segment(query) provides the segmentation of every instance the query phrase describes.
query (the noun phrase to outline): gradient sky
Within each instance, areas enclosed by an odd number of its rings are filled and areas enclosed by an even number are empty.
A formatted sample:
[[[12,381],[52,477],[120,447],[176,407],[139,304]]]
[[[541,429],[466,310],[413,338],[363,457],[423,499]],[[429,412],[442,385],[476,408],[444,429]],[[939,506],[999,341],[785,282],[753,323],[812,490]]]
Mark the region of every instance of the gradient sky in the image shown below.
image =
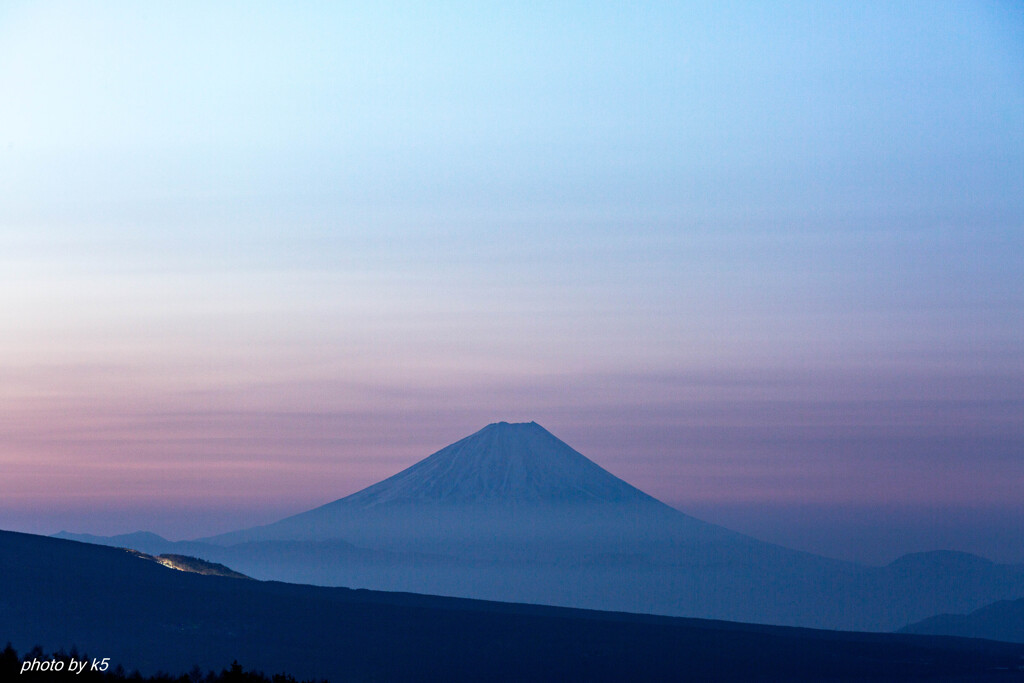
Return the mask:
[[[405,3],[5,2],[0,16],[0,528],[119,533],[143,528],[181,539],[270,521],[353,492],[496,420],[535,420],[612,472],[684,511],[796,547],[878,563],[910,550],[953,547],[1024,563],[1024,13],[1019,3],[978,2],[846,3]]]

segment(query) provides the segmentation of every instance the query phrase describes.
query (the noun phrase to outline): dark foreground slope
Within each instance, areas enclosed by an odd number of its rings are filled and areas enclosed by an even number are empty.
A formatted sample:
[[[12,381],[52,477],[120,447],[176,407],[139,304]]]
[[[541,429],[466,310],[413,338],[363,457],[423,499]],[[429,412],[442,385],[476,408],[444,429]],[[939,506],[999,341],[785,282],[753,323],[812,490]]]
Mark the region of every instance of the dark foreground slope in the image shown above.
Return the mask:
[[[20,651],[38,643],[48,650],[72,646],[129,668],[183,672],[195,664],[207,669],[221,668],[234,659],[267,672],[285,671],[299,677],[353,680],[1024,680],[1024,645],[921,636],[842,633],[520,605],[254,581],[176,571],[113,548],[0,531],[0,640],[10,640]]]

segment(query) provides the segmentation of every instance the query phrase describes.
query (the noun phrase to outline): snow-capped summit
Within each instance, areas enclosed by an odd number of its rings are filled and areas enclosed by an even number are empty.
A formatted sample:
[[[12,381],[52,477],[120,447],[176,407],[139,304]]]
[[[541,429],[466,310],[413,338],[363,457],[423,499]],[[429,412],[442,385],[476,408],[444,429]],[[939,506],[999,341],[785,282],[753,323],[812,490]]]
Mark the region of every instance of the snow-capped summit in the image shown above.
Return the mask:
[[[523,423],[500,422],[491,424],[477,432],[450,445],[408,468],[343,500],[348,506],[369,507],[394,503],[439,503],[443,504],[480,503],[568,503],[645,501],[656,502],[653,498],[611,474],[576,451],[535,422]]]

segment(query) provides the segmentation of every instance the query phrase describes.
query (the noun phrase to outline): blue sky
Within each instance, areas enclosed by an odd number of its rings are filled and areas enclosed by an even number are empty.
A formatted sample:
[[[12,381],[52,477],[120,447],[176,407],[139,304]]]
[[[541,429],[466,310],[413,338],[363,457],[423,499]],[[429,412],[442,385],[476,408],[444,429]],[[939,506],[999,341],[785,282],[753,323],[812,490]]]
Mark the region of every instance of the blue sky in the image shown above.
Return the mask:
[[[889,520],[971,516],[998,538],[979,550],[1024,561],[1020,535],[1024,457],[1024,21],[1018,3],[387,3],[358,7],[340,3],[12,3],[0,7],[0,406],[8,417],[0,428],[0,525],[45,532],[85,519],[97,533],[149,527],[172,535],[211,533],[325,502],[377,480],[494,420],[536,420],[612,471],[668,502],[740,526],[765,518],[765,509],[834,505]],[[965,543],[981,535],[959,531],[940,541],[908,529],[904,546]]]

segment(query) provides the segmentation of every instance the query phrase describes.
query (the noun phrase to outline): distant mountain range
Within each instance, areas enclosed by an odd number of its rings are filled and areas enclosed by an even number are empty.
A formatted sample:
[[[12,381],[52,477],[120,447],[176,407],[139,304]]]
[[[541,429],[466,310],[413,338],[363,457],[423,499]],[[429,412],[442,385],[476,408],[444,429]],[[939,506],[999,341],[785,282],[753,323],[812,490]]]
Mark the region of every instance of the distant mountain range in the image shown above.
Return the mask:
[[[181,675],[196,665],[206,670],[223,669],[236,659],[249,669],[287,673],[301,679],[415,681],[546,680],[627,681],[1009,681],[1024,678],[1024,645],[931,636],[849,633],[558,608],[257,581],[177,571],[125,550],[0,530],[0,642],[9,641],[22,653],[37,644],[49,651],[72,649],[148,675],[159,670]]]
[[[387,479],[354,494],[275,523],[190,542],[174,543],[143,533],[105,539],[64,533],[62,537],[130,547],[149,553],[177,553],[222,563],[255,578],[564,606],[824,628],[891,631],[940,613],[966,613],[995,601],[1024,597],[1024,565],[1000,565],[964,553],[942,552],[909,555],[881,569],[838,561],[773,545],[685,515],[615,477],[535,423],[494,423]]]
[[[1024,643],[1024,599],[1002,600],[964,615],[946,614],[934,616],[901,629],[902,633],[942,635],[999,640],[1011,642]]]

